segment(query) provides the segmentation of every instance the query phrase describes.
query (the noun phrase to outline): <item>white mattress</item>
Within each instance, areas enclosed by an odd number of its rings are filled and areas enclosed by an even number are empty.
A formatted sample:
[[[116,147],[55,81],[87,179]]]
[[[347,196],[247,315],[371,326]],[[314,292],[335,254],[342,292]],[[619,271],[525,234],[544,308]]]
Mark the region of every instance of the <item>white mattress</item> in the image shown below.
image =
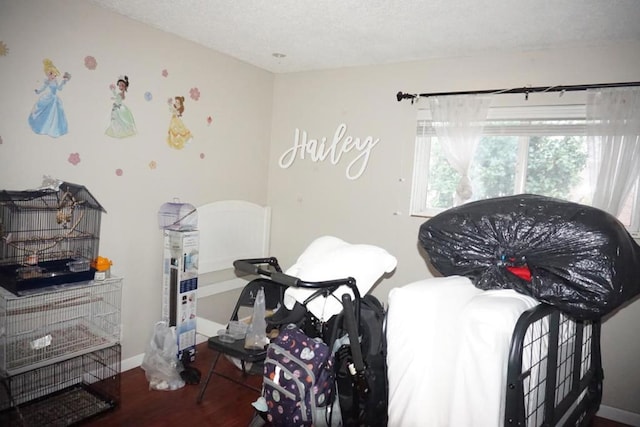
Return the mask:
[[[457,276],[426,279],[393,289],[389,293],[387,323],[389,398],[389,427],[470,426],[482,426],[493,427],[501,425],[504,414],[504,394],[510,341],[515,324],[522,312],[538,304],[536,300],[511,290],[499,290],[483,291],[475,288],[469,279]]]

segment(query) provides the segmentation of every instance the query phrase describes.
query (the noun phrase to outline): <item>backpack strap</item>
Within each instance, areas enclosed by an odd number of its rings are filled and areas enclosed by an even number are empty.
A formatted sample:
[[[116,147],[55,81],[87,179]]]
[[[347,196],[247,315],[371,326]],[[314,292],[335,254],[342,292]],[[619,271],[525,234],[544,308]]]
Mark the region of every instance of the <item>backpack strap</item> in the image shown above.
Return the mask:
[[[349,294],[344,294],[342,297],[344,316],[344,321],[350,343],[352,362],[353,360],[353,367],[349,367],[350,373],[354,378],[360,400],[368,393],[368,386],[365,374],[365,366],[361,349],[357,323],[353,303]]]

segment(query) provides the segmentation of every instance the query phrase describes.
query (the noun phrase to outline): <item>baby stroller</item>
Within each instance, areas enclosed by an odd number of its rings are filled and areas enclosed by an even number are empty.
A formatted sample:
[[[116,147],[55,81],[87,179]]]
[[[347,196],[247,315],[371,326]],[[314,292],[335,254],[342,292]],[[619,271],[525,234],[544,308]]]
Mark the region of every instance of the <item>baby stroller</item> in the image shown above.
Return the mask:
[[[256,426],[267,424],[275,426],[309,425],[320,426],[386,426],[387,409],[386,349],[383,330],[384,310],[379,301],[370,294],[361,296],[353,277],[311,282],[283,273],[275,257],[235,260],[234,267],[239,271],[260,276],[280,285],[290,288],[302,288],[312,290],[303,301],[284,301],[274,314],[267,319],[268,330],[276,329],[278,333],[268,346],[264,366],[262,396],[253,404],[257,411],[251,425]],[[343,310],[327,319],[319,318],[307,309],[308,304],[318,298],[332,298],[341,302]],[[351,291],[342,293],[344,286]]]

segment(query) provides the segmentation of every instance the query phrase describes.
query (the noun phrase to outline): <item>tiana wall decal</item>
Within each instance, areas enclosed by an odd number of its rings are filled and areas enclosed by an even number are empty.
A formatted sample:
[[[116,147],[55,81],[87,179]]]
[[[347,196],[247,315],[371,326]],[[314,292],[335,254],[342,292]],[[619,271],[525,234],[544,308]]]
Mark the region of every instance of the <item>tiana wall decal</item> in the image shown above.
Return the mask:
[[[127,75],[119,76],[115,85],[112,83],[109,87],[112,93],[112,105],[110,123],[109,127],[106,129],[105,134],[111,137],[118,138],[125,138],[136,134],[136,127],[133,115],[125,103],[124,103],[129,86],[129,79]]]
[[[334,166],[341,160],[342,155],[354,149],[360,153],[347,165],[345,173],[347,179],[352,180],[358,179],[366,169],[372,149],[378,144],[379,138],[368,136],[363,139],[351,136],[345,136],[347,128],[346,124],[343,123],[338,126],[330,143],[327,145],[327,136],[320,139],[314,139],[308,138],[307,132],[296,128],[293,146],[284,152],[278,161],[281,168],[288,168],[293,164],[297,157],[303,160],[307,154],[312,162],[324,161],[328,158]]]

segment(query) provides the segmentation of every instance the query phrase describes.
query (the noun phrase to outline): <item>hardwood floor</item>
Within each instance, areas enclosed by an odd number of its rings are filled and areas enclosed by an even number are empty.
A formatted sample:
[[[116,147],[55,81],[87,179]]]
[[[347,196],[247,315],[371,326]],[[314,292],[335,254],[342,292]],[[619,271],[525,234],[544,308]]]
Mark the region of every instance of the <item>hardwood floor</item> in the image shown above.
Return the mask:
[[[214,375],[211,380],[201,403],[195,403],[200,390],[200,385],[186,385],[177,391],[160,391],[150,390],[142,368],[135,368],[121,374],[121,403],[119,407],[85,424],[91,427],[121,426],[126,427],[171,427],[184,425],[203,427],[207,426],[224,427],[246,427],[253,416],[253,408],[251,404],[258,396],[258,392],[236,384],[224,378]],[[215,353],[203,344],[198,345],[196,359],[194,366],[200,370],[204,381]],[[242,373],[226,359],[221,357],[216,369],[242,381]],[[596,417],[591,427],[629,427],[624,424]],[[258,388],[261,383],[261,376],[248,376],[248,384]]]
[[[164,391],[150,390],[142,368],[135,368],[121,374],[121,403],[119,407],[86,424],[92,427],[110,426],[161,427],[188,426],[246,427],[253,416],[253,408],[250,404],[258,397],[259,393],[216,375],[211,378],[203,399],[199,405],[196,401],[200,390],[200,385],[186,385],[181,389],[173,391]],[[191,365],[201,370],[203,383],[209,370],[214,354],[204,343],[197,347],[196,361]],[[242,372],[225,358],[221,357],[215,369],[242,381]],[[248,376],[248,383],[256,387],[260,387],[262,376]]]

